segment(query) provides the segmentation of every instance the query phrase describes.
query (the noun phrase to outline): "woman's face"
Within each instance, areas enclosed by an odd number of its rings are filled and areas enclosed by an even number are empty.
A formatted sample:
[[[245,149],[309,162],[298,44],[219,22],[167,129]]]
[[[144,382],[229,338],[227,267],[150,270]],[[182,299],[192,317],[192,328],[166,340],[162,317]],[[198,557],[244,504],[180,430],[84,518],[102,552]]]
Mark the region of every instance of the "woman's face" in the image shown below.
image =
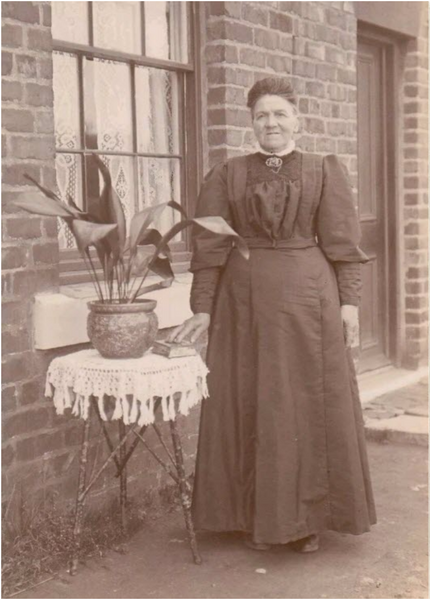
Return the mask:
[[[257,100],[252,113],[254,132],[259,143],[262,148],[267,151],[276,153],[285,149],[292,138],[293,134],[298,128],[298,120],[295,108],[292,104],[282,97],[275,95],[264,95]]]

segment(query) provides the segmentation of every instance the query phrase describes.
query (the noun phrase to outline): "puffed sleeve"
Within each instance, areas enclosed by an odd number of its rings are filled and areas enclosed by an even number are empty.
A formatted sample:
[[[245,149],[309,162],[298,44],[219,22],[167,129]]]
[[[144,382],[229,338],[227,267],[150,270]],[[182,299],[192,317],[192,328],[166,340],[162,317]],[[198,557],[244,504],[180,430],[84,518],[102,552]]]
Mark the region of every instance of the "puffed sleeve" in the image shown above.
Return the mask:
[[[193,281],[190,302],[193,313],[202,312],[211,313],[216,291],[222,268],[225,264],[232,246],[232,242],[229,238],[212,233],[200,227],[193,227],[192,234],[192,256],[190,270],[193,274]],[[220,216],[224,218],[228,224],[233,225],[228,200],[226,163],[222,163],[215,166],[206,176],[199,195],[195,217]]]
[[[334,154],[324,157],[323,164],[323,183],[321,199],[317,215],[317,231],[318,243],[326,256],[333,264],[337,278],[341,304],[353,304],[358,305],[360,299],[361,283],[361,274],[360,263],[364,263],[369,260],[365,253],[360,249],[359,244],[361,235],[358,217],[354,204],[353,193],[346,168]]]

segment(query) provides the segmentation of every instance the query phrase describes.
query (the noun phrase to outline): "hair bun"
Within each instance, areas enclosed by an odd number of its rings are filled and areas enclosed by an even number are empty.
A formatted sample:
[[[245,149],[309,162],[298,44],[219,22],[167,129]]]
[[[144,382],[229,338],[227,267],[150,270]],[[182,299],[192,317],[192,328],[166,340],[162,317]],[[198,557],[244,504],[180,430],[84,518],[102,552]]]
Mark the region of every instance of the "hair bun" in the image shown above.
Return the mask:
[[[288,79],[276,77],[267,77],[256,82],[248,92],[247,105],[252,110],[259,98],[265,95],[277,95],[282,97],[294,105],[298,103],[292,86]]]

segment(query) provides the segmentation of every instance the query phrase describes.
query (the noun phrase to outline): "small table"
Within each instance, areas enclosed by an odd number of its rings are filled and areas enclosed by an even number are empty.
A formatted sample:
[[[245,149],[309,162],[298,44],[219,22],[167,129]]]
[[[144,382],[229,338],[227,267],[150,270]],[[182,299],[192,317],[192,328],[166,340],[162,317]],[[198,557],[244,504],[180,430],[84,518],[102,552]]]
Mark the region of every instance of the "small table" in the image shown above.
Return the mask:
[[[84,502],[89,492],[111,461],[116,465],[116,477],[120,477],[120,501],[122,529],[126,531],[127,476],[126,465],[140,440],[172,478],[178,486],[191,549],[195,564],[201,563],[191,516],[191,490],[185,474],[182,446],[176,423],[177,414],[187,415],[190,409],[208,395],[206,380],[208,369],[199,355],[171,359],[150,353],[138,359],[104,359],[94,348],[55,358],[51,363],[47,372],[45,395],[52,398],[57,414],[64,414],[65,409],[70,409],[73,416],[84,420],[83,436],[80,454],[78,484],[74,528],[74,541],[70,567],[70,573],[76,574],[81,536]],[[87,483],[87,470],[91,417],[95,411],[109,450],[109,455]],[[168,462],[160,457],[145,441],[144,434],[149,425],[153,427],[167,455]],[[173,448],[173,455],[167,446],[155,421],[156,413],[161,411],[164,420],[169,422]],[[115,420],[119,422],[119,443],[114,447],[105,422]],[[108,402],[113,399],[114,405],[113,414],[108,414]],[[127,449],[128,438],[134,439]]]

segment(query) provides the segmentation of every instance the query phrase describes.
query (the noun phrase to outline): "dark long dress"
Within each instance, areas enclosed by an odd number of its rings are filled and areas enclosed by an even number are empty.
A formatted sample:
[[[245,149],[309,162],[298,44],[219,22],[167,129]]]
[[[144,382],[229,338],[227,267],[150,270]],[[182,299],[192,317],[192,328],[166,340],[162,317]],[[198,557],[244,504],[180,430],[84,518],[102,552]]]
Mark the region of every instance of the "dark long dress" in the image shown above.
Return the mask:
[[[347,174],[336,156],[320,157],[295,151],[286,158],[278,174],[266,167],[262,153],[233,159],[215,167],[206,178],[199,199],[197,216],[221,215],[247,240],[251,250],[248,262],[227,240],[200,230],[193,233],[194,249],[191,270],[195,273],[191,301],[193,311],[212,313],[207,357],[210,398],[203,402],[193,498],[193,514],[197,529],[250,532],[255,542],[286,543],[327,529],[356,534],[364,533],[376,520],[366,452],[362,415],[351,351],[345,346],[340,303],[358,304],[360,282],[359,263],[368,260],[359,247],[359,229]]]

